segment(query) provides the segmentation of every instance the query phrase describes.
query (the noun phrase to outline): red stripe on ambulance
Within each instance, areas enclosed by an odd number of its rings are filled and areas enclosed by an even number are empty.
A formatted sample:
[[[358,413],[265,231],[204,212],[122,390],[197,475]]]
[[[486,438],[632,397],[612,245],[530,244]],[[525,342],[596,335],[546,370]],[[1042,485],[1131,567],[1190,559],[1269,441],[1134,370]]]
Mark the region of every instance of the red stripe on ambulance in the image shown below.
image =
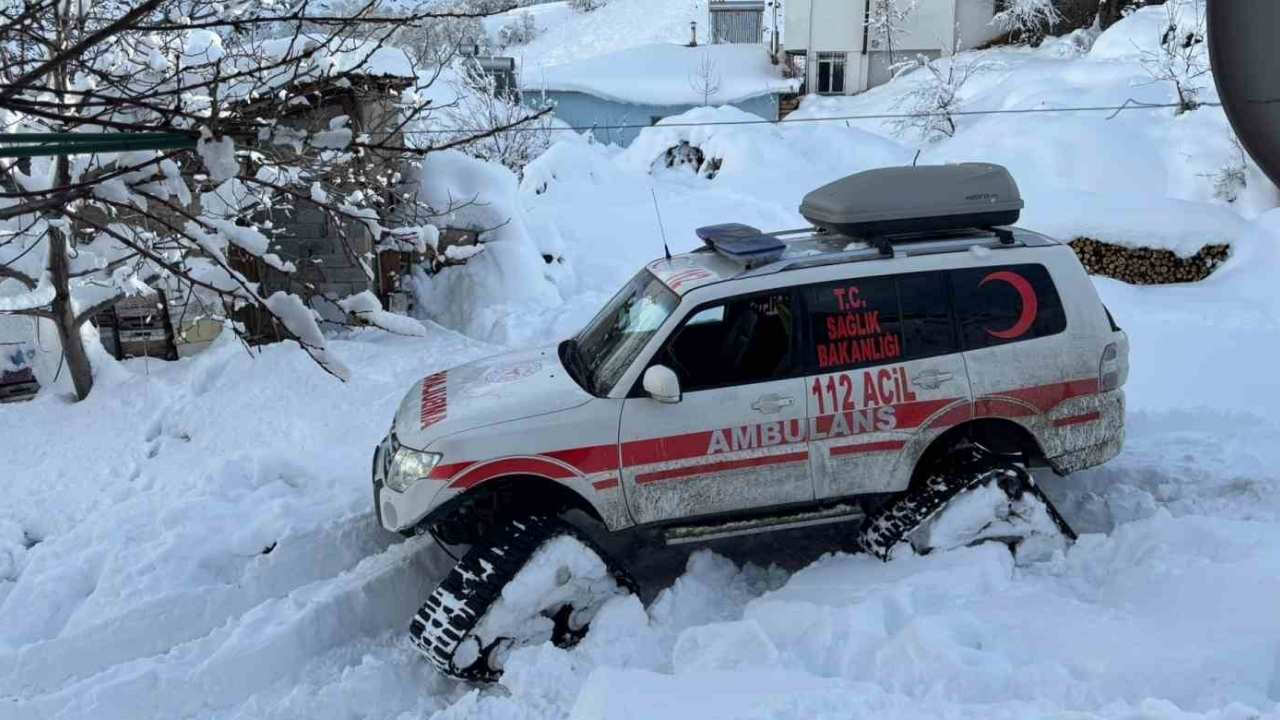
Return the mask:
[[[770,455],[675,468],[637,475],[634,482],[640,485],[695,476],[710,475],[750,467],[807,462],[809,453],[805,451],[776,455]]]
[[[1049,412],[1067,400],[1098,393],[1096,378],[1012,390],[967,401],[962,398],[919,400],[785,421],[775,421],[626,442],[620,447],[611,444],[562,449],[539,455],[440,465],[429,476],[438,480],[452,479],[451,486],[465,489],[505,475],[534,475],[558,481],[662,463],[714,457],[719,454],[805,444],[812,441],[860,435],[867,432],[908,431],[927,425],[932,428],[952,427],[970,419],[1026,417]],[[760,466],[807,461],[808,450],[689,465],[637,474],[635,482],[640,485]],[[847,444],[829,449],[832,456],[903,450],[907,444],[904,439]],[[1055,428],[1100,420],[1100,412],[1091,412],[1054,421]],[[596,490],[618,488],[619,480],[615,477],[593,482]],[[443,394],[444,372],[431,390]],[[427,407],[428,383],[424,382],[424,414]]]

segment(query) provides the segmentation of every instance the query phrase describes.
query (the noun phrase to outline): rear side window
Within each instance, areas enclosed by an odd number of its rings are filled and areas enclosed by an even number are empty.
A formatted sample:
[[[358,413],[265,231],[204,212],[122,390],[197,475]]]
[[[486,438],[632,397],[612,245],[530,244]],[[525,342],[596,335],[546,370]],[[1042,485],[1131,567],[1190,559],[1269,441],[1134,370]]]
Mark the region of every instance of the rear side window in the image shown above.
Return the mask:
[[[945,276],[940,273],[922,273],[908,275],[861,278],[809,286],[802,289],[808,320],[807,346],[802,360],[810,372],[827,372],[860,368],[957,352],[958,346],[953,319],[949,307]]]
[[[904,353],[907,359],[916,359],[959,352],[959,346],[955,325],[951,310],[945,274],[940,273],[923,273],[900,276],[898,282],[903,328]]]
[[[1047,270],[1041,265],[1028,264],[977,268],[952,271],[952,283],[963,344],[966,349],[977,349],[1053,335],[1066,329],[1066,319],[1061,300]]]

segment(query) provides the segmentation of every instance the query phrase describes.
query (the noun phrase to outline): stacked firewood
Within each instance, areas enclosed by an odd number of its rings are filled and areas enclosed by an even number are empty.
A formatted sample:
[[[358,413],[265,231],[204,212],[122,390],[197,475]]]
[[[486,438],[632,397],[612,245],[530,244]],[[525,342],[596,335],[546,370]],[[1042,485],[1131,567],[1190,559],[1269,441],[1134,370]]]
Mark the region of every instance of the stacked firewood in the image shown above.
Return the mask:
[[[1191,257],[1183,258],[1168,250],[1144,248],[1131,248],[1107,243],[1091,238],[1079,237],[1069,243],[1089,273],[1106,276],[1136,285],[1150,285],[1194,282],[1205,279],[1226,260],[1230,252],[1229,245],[1207,245]]]

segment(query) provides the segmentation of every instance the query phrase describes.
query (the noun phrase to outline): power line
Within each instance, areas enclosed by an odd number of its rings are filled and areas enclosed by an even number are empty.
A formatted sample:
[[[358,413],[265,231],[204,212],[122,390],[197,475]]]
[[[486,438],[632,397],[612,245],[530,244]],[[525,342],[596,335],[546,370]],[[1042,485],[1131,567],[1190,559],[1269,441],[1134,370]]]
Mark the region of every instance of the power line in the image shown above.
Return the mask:
[[[1047,108],[1026,108],[975,110],[962,110],[946,112],[892,113],[874,113],[819,117],[804,117],[772,120],[763,118],[746,120],[662,123],[660,127],[669,128],[723,126],[777,125],[786,124],[862,120],[912,119],[916,118],[1046,114],[1090,112],[1111,112],[1113,117],[1121,112],[1133,110],[1169,109],[1181,107],[1181,103],[1146,103],[1133,100],[1128,100],[1120,105],[1108,105]],[[525,132],[619,130],[651,128],[656,125],[635,123],[607,125],[535,127],[525,125],[507,129],[501,132]],[[404,135],[440,135],[459,134],[459,130],[434,129],[428,130],[405,131]],[[1197,106],[1222,107],[1221,102],[1203,102]]]

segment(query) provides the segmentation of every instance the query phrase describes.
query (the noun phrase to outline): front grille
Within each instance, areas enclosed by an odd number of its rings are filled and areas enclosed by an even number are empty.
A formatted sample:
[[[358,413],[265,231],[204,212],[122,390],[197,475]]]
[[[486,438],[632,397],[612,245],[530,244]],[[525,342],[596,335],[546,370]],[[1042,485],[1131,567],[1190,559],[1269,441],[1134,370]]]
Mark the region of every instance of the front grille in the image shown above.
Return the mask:
[[[389,438],[385,438],[375,450],[372,461],[371,474],[373,489],[373,503],[379,525],[384,527],[380,496],[380,492],[383,486],[388,458],[388,442]]]

